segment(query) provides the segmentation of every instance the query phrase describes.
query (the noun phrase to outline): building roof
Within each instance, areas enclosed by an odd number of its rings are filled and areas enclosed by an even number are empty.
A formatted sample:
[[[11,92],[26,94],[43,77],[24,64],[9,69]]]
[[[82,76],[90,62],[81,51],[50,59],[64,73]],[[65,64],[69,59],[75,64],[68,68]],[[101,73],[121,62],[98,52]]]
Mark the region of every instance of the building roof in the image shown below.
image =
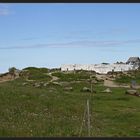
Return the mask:
[[[127,62],[133,62],[140,61],[140,58],[138,57],[130,57]]]

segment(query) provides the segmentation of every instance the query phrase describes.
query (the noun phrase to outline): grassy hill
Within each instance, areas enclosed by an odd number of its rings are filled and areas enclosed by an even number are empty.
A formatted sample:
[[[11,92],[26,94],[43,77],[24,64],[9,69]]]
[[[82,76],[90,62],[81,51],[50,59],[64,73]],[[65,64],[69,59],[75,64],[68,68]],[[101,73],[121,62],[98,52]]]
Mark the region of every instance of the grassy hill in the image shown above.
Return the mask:
[[[125,92],[126,89],[122,88],[111,88],[112,93],[102,93],[103,90],[106,89],[100,82],[97,84],[93,84],[93,87],[96,91],[96,93],[85,92],[81,92],[81,90],[84,86],[90,88],[90,83],[85,79],[89,79],[90,73],[85,72],[77,73],[73,74],[73,73],[66,74],[59,72],[55,72],[51,74],[59,77],[58,83],[63,81],[68,82],[68,87],[73,87],[73,91],[64,91],[65,85],[59,86],[51,83],[46,86],[42,86],[38,88],[33,86],[33,83],[42,81],[45,82],[49,82],[52,78],[48,75],[48,70],[40,68],[26,68],[22,74],[20,78],[8,82],[0,83],[0,136],[66,136],[79,136],[80,129],[82,124],[83,117],[87,99],[89,99],[90,106],[91,128],[91,136],[102,136],[106,137],[111,136],[115,136],[119,137],[124,136],[140,136],[140,124],[139,126],[140,118],[140,98],[135,96],[126,95]],[[87,127],[84,123],[83,130],[80,136],[88,136]],[[27,81],[24,76],[29,78],[31,80],[36,80],[34,81]],[[81,82],[71,82],[76,80]],[[23,85],[26,81],[27,85]]]
[[[140,71],[138,70],[134,70],[136,71],[129,71],[128,74],[123,74],[123,73],[118,77],[116,78],[116,82],[121,83],[131,83],[132,80],[135,80],[139,85],[140,83]]]

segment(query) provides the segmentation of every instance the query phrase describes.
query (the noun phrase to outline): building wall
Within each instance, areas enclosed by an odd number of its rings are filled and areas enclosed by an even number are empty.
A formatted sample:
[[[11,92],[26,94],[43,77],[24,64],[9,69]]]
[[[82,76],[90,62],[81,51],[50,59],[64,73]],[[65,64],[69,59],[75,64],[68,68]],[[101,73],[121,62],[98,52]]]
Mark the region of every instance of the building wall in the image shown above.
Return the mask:
[[[95,71],[95,72],[105,74],[110,71],[114,70],[115,72],[120,71],[125,71],[132,70],[134,69],[133,65],[125,64],[106,64],[108,65],[104,64],[82,64],[84,65],[80,64],[70,64],[66,65],[67,64],[61,66],[61,71],[67,71],[80,70]],[[136,67],[135,69],[137,69]]]

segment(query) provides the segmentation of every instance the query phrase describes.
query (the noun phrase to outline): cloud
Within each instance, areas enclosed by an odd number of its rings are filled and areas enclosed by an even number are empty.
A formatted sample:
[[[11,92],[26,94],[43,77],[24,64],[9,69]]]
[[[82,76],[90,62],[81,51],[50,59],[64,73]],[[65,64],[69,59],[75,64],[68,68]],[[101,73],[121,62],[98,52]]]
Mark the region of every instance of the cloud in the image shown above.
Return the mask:
[[[1,47],[0,48],[1,49],[23,49],[38,48],[36,49],[41,48],[69,48],[74,47],[72,48],[83,47],[92,47],[96,48],[98,47],[102,48],[105,47],[103,48],[108,47],[113,47],[121,45],[129,44],[140,43],[140,39],[134,39],[136,40],[132,39],[134,40],[126,40],[122,41],[116,40],[118,41],[113,40],[105,41],[91,41],[87,40],[79,41],[75,41],[63,43],[54,43],[38,44],[33,45],[27,46],[29,45],[25,46],[20,46],[22,45],[17,46]]]
[[[92,37],[97,37],[107,35],[116,35],[121,34],[128,33],[128,30],[123,28],[113,28],[115,29],[110,29],[103,31],[99,31],[97,32],[93,30],[95,29],[80,30],[67,32],[69,33],[64,37],[68,38],[72,38],[76,37],[81,38],[88,38],[88,36],[86,35],[92,34]]]
[[[19,40],[26,40],[24,41],[28,40],[26,41],[31,40],[41,39],[38,37],[26,37],[28,38],[23,38]]]
[[[63,48],[70,47],[107,47],[111,46],[111,47],[120,45],[124,44],[139,43],[140,43],[140,39],[134,39],[136,40],[132,40],[118,41],[113,40],[105,41],[90,41],[86,40],[82,41],[75,41],[64,43],[57,43],[59,44],[55,43],[51,44],[47,44],[47,47],[65,47]]]
[[[10,9],[8,5],[6,4],[0,4],[0,16],[6,16],[11,14],[13,12],[11,11],[10,10]]]
[[[77,29],[69,30],[68,28],[67,32],[66,30],[64,34],[64,32],[52,31],[50,33],[49,32],[47,36],[50,38],[54,38],[54,37],[66,39],[70,40],[75,39],[73,40],[77,39],[81,40],[85,39],[84,40],[90,39],[88,38],[91,37],[95,39],[96,38],[103,37],[107,35],[109,36],[113,36],[111,35],[116,36],[121,35],[128,34],[129,30],[130,29],[124,28],[113,28],[103,29],[105,30],[98,29],[98,31],[96,31],[97,29],[95,30],[94,28],[90,28],[90,30],[87,26],[87,29],[75,30]]]

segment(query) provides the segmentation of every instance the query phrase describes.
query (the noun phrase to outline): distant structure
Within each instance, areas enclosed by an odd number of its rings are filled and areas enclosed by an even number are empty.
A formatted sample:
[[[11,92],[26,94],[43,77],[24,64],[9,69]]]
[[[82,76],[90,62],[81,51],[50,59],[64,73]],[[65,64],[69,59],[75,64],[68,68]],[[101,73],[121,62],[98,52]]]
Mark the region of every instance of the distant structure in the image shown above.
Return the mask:
[[[139,70],[140,66],[140,58],[138,57],[130,57],[126,63],[126,64],[130,64],[133,65],[133,69],[137,69],[138,68]]]
[[[130,57],[126,63],[126,64],[137,65],[135,64],[140,64],[140,58],[138,57]]]
[[[94,71],[101,74],[107,74],[107,73],[112,71],[117,72],[122,71],[135,70],[139,68],[140,66],[140,58],[138,57],[130,57],[126,63],[120,62],[122,63],[117,62],[119,63],[108,64],[110,63],[94,64],[63,64],[61,67],[61,71],[68,71],[81,70]]]

